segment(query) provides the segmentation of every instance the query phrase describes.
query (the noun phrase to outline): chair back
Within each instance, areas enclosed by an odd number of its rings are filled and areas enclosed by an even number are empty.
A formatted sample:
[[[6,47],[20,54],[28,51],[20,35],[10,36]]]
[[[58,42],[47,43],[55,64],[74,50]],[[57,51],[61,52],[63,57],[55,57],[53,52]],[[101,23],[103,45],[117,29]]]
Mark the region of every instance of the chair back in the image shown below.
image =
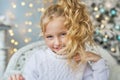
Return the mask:
[[[25,46],[20,49],[15,53],[14,52],[14,56],[13,54],[12,57],[10,59],[6,69],[4,73],[4,76],[2,80],[9,80],[7,78],[11,75],[21,73],[23,72],[24,66],[27,61],[31,55],[35,53],[35,52],[43,47],[45,47],[45,42],[43,41],[40,41],[36,42],[29,44],[26,46]]]

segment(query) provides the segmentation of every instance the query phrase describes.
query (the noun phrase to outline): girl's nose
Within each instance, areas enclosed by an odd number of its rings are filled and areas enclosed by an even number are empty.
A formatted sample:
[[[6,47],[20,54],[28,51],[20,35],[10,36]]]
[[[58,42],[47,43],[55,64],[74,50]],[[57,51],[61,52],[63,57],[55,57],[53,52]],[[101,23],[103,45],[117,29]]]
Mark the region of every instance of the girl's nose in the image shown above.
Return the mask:
[[[55,38],[54,43],[55,46],[60,46],[61,42],[59,38]]]

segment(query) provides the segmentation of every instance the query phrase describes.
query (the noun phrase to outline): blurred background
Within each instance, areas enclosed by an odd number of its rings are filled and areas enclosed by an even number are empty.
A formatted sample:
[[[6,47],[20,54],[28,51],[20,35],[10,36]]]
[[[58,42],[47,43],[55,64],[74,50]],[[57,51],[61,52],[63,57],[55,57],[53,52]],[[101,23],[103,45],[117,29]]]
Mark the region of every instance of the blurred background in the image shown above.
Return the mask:
[[[44,12],[45,8],[51,4],[57,3],[56,2],[56,0],[0,0],[0,75],[3,73],[7,63],[12,55],[19,49],[26,45],[37,41],[42,40],[42,37],[40,28],[39,23],[42,12]],[[115,59],[118,64],[120,63],[120,0],[82,0],[86,5],[88,8],[91,18],[92,21],[95,28],[94,35],[94,39],[98,45],[99,45],[109,52],[110,55]]]

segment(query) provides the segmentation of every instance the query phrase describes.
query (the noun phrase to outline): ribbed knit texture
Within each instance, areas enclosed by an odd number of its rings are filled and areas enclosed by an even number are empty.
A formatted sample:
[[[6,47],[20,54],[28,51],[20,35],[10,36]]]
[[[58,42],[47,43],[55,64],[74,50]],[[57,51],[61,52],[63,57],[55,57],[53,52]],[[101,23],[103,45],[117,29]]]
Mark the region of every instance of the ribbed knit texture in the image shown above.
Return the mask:
[[[27,80],[33,80],[33,76],[35,79],[36,80],[82,80],[83,74],[85,67],[85,65],[81,66],[76,70],[78,71],[73,71],[71,67],[69,65],[68,67],[67,60],[63,57],[65,56],[58,55],[53,52],[49,49],[47,49],[43,48],[43,49],[34,54],[33,55],[29,62],[28,62],[27,66],[29,66],[29,68],[27,67],[25,67],[25,74],[24,72],[26,79]],[[36,63],[31,65],[33,66],[31,67],[30,63]],[[32,70],[32,74],[31,71],[28,70]]]

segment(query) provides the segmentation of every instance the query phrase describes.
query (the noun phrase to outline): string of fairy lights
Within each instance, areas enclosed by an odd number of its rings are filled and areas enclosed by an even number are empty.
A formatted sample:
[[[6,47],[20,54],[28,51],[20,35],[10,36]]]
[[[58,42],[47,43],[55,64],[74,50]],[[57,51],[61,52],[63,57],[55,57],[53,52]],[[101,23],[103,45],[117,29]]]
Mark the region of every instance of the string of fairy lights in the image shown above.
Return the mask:
[[[19,2],[16,0],[12,0],[10,1],[11,3],[11,7],[13,10],[13,11],[17,10],[21,7],[23,8],[21,9],[27,8],[27,10],[29,10],[24,12],[24,16],[23,16],[20,18],[25,17],[27,18],[24,18],[29,20],[26,20],[23,22],[22,26],[27,27],[29,26],[29,28],[24,28],[18,33],[16,34],[22,34],[23,36],[30,33],[31,34],[35,33],[34,32],[32,28],[30,28],[30,26],[34,27],[32,26],[37,26],[38,30],[39,28],[39,23],[36,23],[31,20],[30,21],[29,18],[33,18],[36,14],[36,13],[41,14],[43,11],[44,13],[45,8],[44,10],[44,5],[42,4],[46,4],[48,2],[52,2],[52,0],[42,0],[44,1],[38,0],[35,1],[31,0],[21,0],[21,3],[19,0]],[[21,44],[15,37],[16,35],[15,30],[20,29],[18,28],[22,25],[21,24],[20,24],[16,22],[16,23],[14,22],[14,25],[12,29],[8,30],[10,38],[10,42],[12,46],[13,47],[9,47],[11,48],[9,52],[11,53],[9,54],[12,54],[16,52],[19,48],[19,46],[17,49],[17,45],[18,47],[20,43]],[[32,40],[32,38],[27,36],[23,39],[24,44],[30,43]],[[13,12],[12,15],[16,17],[16,16]],[[15,21],[16,19],[13,20]],[[39,34],[38,37],[40,36]]]
[[[120,22],[120,1],[118,0],[83,0],[87,5],[89,9],[88,9],[90,13],[93,24],[95,27],[95,33],[94,38],[96,42],[97,43],[105,49],[119,62],[120,62]],[[9,33],[10,38],[10,42],[13,47],[11,47],[10,52],[10,54],[12,54],[18,50],[19,48],[33,41],[36,41],[39,40],[41,35],[40,33],[39,22],[40,17],[38,16],[41,16],[42,12],[44,12],[45,8],[46,7],[51,4],[57,1],[55,0],[18,0],[10,0],[11,4],[11,8],[13,12],[12,11],[9,15],[15,20],[13,20],[14,24],[12,28],[8,31]],[[37,39],[36,40],[33,38],[36,38],[37,36]],[[20,45],[23,44],[25,44],[24,45]]]

